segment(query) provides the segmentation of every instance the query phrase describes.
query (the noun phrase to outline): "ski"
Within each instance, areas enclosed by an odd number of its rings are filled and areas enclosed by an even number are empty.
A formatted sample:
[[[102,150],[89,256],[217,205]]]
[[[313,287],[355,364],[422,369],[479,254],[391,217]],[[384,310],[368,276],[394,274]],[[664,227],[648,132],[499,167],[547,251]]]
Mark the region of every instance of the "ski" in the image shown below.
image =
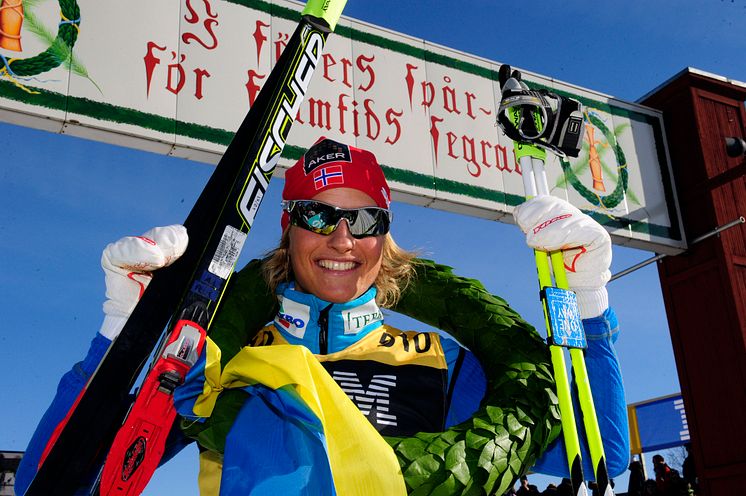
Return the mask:
[[[169,267],[158,270],[121,332],[111,345],[65,420],[59,425],[49,442],[40,463],[39,469],[26,494],[40,496],[73,494],[95,472],[127,414],[130,392],[138,376],[166,329],[170,331],[183,318],[208,329],[252,224],[316,67],[320,60],[325,43],[340,17],[346,0],[308,0],[299,24],[257,98],[224,154],[184,223],[190,242],[184,255]]]

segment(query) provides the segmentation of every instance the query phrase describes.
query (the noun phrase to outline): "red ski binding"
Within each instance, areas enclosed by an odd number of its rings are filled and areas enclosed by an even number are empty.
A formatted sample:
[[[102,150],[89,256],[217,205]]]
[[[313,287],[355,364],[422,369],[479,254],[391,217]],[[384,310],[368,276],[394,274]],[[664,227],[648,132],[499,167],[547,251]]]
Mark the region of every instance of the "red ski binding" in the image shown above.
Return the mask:
[[[118,431],[104,465],[99,488],[99,495],[139,495],[144,489],[159,464],[164,452],[166,439],[176,416],[173,400],[173,390],[184,382],[187,373],[199,357],[205,342],[206,332],[202,327],[190,320],[179,320],[163,348],[162,352],[148,373],[124,424]]]

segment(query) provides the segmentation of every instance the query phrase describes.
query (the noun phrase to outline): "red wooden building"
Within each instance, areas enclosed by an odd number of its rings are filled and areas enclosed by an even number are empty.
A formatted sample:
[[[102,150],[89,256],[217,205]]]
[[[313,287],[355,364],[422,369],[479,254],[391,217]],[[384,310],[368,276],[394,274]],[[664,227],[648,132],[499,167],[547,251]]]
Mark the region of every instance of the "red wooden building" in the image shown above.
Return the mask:
[[[671,335],[692,441],[692,449],[703,494],[709,496],[746,495],[746,225],[740,224],[689,248],[683,255],[664,258],[658,266]],[[746,138],[746,86],[688,68],[641,102],[663,111],[677,194],[681,208],[687,239],[691,240],[741,216],[746,216],[746,156],[728,157],[725,145],[725,137]]]

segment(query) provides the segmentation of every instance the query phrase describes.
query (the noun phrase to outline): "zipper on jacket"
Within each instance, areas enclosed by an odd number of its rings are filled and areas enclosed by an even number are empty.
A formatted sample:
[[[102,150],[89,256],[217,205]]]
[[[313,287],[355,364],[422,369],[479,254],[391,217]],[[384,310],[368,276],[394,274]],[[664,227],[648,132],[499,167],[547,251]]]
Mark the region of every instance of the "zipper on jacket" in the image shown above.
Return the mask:
[[[332,303],[325,308],[320,311],[318,320],[319,328],[319,354],[324,355],[328,354],[328,335],[329,315],[332,305]]]

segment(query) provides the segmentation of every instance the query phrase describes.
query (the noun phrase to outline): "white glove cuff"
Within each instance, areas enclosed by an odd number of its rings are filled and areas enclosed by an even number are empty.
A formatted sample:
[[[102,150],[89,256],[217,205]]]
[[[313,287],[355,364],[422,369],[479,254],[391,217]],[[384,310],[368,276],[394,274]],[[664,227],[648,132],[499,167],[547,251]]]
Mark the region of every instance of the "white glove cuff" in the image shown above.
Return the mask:
[[[117,337],[124,326],[128,318],[127,316],[119,315],[105,315],[104,320],[99,331],[100,334],[112,341]]]
[[[608,293],[605,287],[592,289],[574,289],[577,296],[578,306],[581,319],[591,318],[600,316],[608,307]]]

